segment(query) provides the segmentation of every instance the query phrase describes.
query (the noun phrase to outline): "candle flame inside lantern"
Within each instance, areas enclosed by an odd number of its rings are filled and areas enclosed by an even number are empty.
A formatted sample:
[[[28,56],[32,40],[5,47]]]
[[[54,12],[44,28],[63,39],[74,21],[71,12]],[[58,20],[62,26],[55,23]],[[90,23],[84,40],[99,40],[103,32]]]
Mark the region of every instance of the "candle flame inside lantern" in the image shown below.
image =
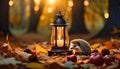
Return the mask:
[[[57,45],[58,47],[62,47],[64,42],[63,40],[57,40]]]
[[[63,27],[57,27],[58,33],[57,31],[58,35],[57,34],[58,37],[57,42],[57,46],[60,47],[62,47],[64,45],[64,41],[62,37],[63,31]]]

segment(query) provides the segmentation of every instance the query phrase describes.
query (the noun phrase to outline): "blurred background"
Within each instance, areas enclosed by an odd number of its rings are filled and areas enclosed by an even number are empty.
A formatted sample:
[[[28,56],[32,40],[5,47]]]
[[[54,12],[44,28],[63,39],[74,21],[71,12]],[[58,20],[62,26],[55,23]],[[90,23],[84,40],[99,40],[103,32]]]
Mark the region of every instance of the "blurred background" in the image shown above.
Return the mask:
[[[45,38],[50,38],[51,32],[51,28],[50,23],[53,23],[55,19],[56,14],[60,9],[64,17],[64,18],[67,24],[68,22],[68,31],[71,38],[71,39],[76,37],[77,38],[82,38],[87,39],[95,37],[119,36],[120,32],[120,0],[0,0],[0,34],[1,36],[5,36],[8,34],[15,37],[22,38],[26,37],[31,38],[35,37],[37,38],[39,37],[44,39]]]

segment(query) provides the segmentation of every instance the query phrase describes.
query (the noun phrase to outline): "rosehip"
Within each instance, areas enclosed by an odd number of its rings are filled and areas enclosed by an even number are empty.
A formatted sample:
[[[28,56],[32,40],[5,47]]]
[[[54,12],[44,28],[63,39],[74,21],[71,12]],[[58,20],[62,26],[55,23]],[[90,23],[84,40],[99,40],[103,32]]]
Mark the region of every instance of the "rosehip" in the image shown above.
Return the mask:
[[[93,65],[99,66],[103,65],[104,61],[103,57],[99,54],[97,53],[92,53],[90,57],[90,63],[95,64]]]
[[[67,56],[67,61],[77,62],[77,57],[74,55],[71,55]]]
[[[110,65],[112,61],[113,62],[115,60],[113,56],[109,55],[106,55],[104,58],[104,60],[105,64]]]

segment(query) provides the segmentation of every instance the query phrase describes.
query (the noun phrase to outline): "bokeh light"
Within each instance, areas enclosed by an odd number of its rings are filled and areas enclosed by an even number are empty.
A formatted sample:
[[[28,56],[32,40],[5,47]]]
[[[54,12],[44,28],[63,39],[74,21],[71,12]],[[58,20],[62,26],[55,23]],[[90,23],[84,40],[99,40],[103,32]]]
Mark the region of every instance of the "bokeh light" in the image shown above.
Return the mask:
[[[48,8],[48,13],[52,13],[53,12],[53,8],[51,7]]]
[[[104,12],[104,16],[107,20],[109,17],[109,13],[107,11],[105,14]]]
[[[71,7],[73,6],[73,1],[71,0],[68,1],[68,6]]]
[[[34,11],[38,12],[37,11],[39,10],[39,6],[37,4],[34,8]]]
[[[55,2],[55,0],[50,0],[48,1],[50,5],[53,5]]]
[[[9,6],[12,6],[14,3],[12,0],[9,1]]]
[[[42,0],[34,0],[35,3],[34,10],[36,13],[39,9],[40,1]]]
[[[88,6],[89,5],[89,1],[87,0],[84,1],[84,6]]]

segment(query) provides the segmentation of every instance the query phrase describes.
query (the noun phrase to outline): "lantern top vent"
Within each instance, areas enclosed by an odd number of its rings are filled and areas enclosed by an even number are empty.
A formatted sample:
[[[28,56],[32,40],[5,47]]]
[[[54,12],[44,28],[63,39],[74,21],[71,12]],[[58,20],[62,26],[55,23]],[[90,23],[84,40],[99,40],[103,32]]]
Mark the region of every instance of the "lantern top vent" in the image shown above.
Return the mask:
[[[60,10],[56,15],[56,18],[53,25],[66,25],[66,23],[64,19],[63,18],[63,13],[62,15]]]

